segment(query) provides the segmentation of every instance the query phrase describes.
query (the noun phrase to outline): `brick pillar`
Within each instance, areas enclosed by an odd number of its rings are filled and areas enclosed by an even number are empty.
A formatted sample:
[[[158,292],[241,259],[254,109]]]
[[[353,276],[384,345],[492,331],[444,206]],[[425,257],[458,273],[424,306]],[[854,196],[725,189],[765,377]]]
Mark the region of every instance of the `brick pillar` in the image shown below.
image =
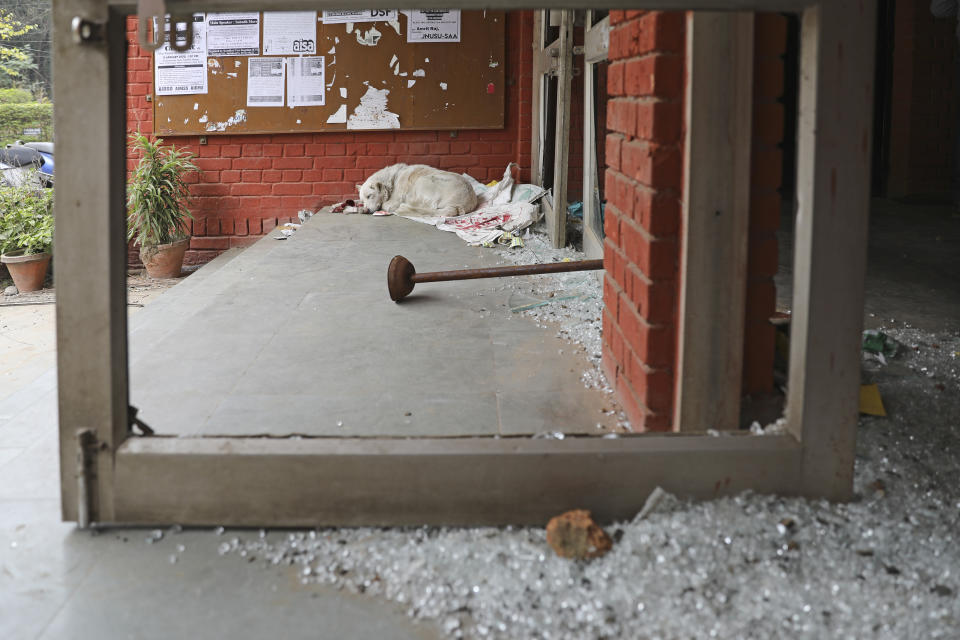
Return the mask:
[[[758,13],[755,19],[753,112],[749,232],[743,373],[743,394],[772,392],[775,343],[775,330],[768,320],[776,310],[776,293],[774,280],[778,267],[778,248],[776,234],[779,227],[782,201],[780,192],[783,154],[781,146],[784,134],[784,110],[781,100],[784,90],[784,55],[786,48],[787,19],[780,14]]]
[[[610,11],[611,28],[609,54],[605,189],[606,193],[604,261],[605,265],[603,335],[603,367],[636,431],[669,430],[672,426],[677,324],[679,227],[681,214],[683,85],[684,81],[685,15],[681,12]]]

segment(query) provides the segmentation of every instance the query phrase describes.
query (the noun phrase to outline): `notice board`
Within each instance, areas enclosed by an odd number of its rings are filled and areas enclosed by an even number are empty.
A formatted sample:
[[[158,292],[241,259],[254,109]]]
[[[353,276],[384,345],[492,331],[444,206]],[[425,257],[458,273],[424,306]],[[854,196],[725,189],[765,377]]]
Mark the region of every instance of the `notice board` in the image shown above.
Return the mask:
[[[166,45],[154,54],[154,132],[159,135],[206,135],[397,129],[414,130],[503,128],[505,74],[504,65],[505,11],[434,11],[360,10],[328,12],[270,12],[193,14],[193,49],[180,54]],[[176,34],[184,25],[174,25]]]

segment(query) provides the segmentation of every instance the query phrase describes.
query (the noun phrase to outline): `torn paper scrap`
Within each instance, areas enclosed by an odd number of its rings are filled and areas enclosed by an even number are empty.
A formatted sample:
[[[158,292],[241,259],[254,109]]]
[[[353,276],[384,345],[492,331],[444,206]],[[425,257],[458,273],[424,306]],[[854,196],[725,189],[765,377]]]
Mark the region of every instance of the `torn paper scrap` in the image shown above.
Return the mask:
[[[365,46],[376,46],[383,34],[372,25],[361,35],[361,32],[359,28],[355,30],[355,33],[358,43]]]
[[[329,116],[326,122],[332,124],[339,124],[347,122],[347,108],[346,104],[341,104],[337,111]]]
[[[399,115],[387,110],[389,89],[377,89],[373,87],[368,87],[367,91],[361,98],[361,102],[350,116],[347,122],[347,129],[379,129],[400,128]]]

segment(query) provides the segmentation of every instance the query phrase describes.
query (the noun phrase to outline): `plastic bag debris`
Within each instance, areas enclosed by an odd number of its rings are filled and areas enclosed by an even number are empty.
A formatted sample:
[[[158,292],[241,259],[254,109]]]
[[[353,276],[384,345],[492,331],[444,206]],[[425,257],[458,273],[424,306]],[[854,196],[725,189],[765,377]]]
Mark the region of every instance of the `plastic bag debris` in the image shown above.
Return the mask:
[[[495,242],[489,241],[483,241],[480,246],[491,248],[497,245],[507,246],[510,248],[521,247],[521,249],[524,245],[523,239],[519,235],[515,235],[510,232],[504,232]]]
[[[567,207],[567,214],[571,217],[577,219],[582,219],[583,213],[583,201],[576,201],[571,203]]]
[[[294,234],[301,226],[301,224],[293,223],[286,223],[276,228],[281,235],[275,237],[275,239],[284,240],[288,238]]]
[[[896,340],[879,330],[865,330],[862,335],[862,353],[866,359],[875,359],[885,366],[887,358],[891,358],[895,356],[898,350],[899,344]]]

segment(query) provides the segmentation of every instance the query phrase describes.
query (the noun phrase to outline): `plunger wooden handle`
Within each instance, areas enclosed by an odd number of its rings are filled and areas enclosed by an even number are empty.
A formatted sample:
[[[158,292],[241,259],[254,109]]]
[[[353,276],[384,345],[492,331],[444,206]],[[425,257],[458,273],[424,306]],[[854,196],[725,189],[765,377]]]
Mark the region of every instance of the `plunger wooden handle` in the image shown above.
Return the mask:
[[[416,283],[526,275],[593,270],[603,269],[603,259],[592,260],[509,266],[421,273],[416,273],[414,266],[405,257],[398,255],[392,259],[388,268],[388,289],[392,300],[399,302],[412,291]]]

